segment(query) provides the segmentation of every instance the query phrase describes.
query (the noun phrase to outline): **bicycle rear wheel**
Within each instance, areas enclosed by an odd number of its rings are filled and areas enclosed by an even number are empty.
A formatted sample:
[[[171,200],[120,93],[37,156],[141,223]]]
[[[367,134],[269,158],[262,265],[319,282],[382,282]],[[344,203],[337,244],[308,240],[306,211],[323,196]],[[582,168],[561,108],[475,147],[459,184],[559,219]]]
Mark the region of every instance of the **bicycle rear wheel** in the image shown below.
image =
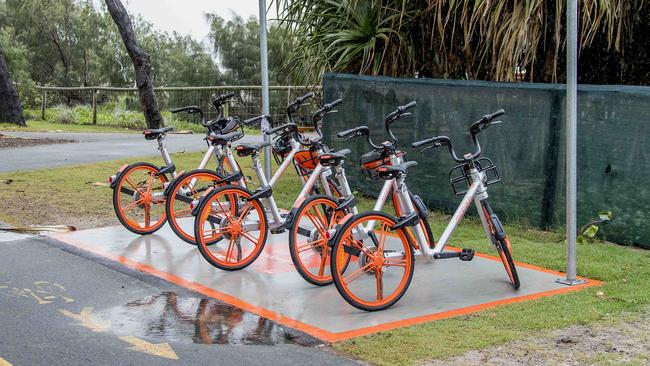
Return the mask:
[[[164,224],[166,220],[165,207],[164,185],[168,180],[165,175],[157,175],[158,169],[155,165],[144,162],[130,164],[120,175],[113,191],[113,207],[119,221],[128,230],[137,234],[143,235],[152,233],[160,229]]]
[[[186,242],[191,244],[196,245],[194,234],[194,222],[190,205],[193,201],[198,200],[203,193],[209,188],[217,186],[217,182],[221,181],[221,176],[212,170],[202,169],[184,173],[175,179],[168,188],[165,207],[169,225],[176,235]]]
[[[353,306],[359,309],[367,311],[376,311],[385,309],[393,305],[401,299],[410,284],[414,270],[414,252],[406,229],[392,229],[397,221],[394,217],[379,211],[370,211],[352,217],[345,222],[337,234],[331,256],[331,273],[337,289],[344,299]],[[350,265],[345,266],[340,263],[341,258],[345,258],[345,254],[350,255]]]
[[[289,246],[291,258],[298,273],[308,282],[317,286],[323,286],[331,284],[333,280],[330,271],[330,259],[331,249],[328,244],[335,227],[345,217],[345,212],[335,210],[339,204],[337,200],[323,195],[316,195],[305,200],[296,212],[289,234]],[[341,259],[340,263],[347,266],[350,256],[344,253],[345,258]]]

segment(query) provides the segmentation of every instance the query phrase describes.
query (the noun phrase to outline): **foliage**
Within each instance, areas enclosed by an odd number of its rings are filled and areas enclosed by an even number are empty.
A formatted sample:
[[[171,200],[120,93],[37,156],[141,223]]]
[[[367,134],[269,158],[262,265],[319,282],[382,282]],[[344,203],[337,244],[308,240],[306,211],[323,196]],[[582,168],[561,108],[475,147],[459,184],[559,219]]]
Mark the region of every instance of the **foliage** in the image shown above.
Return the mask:
[[[596,238],[596,236],[599,232],[601,226],[608,223],[612,220],[614,216],[612,212],[608,211],[603,211],[598,214],[598,219],[584,225],[578,230],[577,243],[585,243]]]
[[[206,19],[211,25],[210,39],[213,43],[214,50],[224,71],[223,80],[226,85],[257,85],[261,84],[260,47],[259,39],[260,27],[258,20],[253,17],[245,19],[238,15],[234,14],[231,20],[226,20],[216,14],[207,14]],[[287,32],[276,23],[271,23],[268,32],[268,42],[269,81],[270,85],[291,85],[291,80],[288,76],[289,72],[285,67],[285,61],[291,45]]]
[[[319,80],[324,71],[353,72],[362,74],[412,77],[416,75],[425,77],[514,81],[521,77],[528,81],[555,82],[564,81],[564,32],[566,0],[528,0],[516,1],[456,0],[452,1],[436,0],[279,0],[277,4],[279,14],[295,42],[289,61],[295,73],[308,80]],[[645,35],[649,26],[650,8],[641,0],[580,0],[581,37],[580,83],[649,83],[650,67],[645,63],[648,41]],[[517,75],[520,69],[525,75]]]
[[[133,66],[114,23],[102,2],[74,0],[0,0],[0,46],[8,50],[7,59],[19,87],[23,104],[33,106],[39,102],[31,87],[34,83],[42,85],[71,86],[132,86],[134,82]],[[155,86],[194,86],[219,84],[221,80],[218,69],[211,56],[200,43],[188,36],[156,31],[151,24],[140,17],[133,17],[134,28],[143,48],[151,55]]]

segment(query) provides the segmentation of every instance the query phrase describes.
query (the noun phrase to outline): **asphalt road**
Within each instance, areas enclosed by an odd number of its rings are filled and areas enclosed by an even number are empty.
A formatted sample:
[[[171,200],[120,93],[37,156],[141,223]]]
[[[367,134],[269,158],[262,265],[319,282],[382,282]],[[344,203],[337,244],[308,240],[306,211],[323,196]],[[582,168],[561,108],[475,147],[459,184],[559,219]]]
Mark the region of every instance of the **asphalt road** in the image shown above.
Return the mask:
[[[262,318],[256,319],[247,314],[219,307],[215,300],[202,299],[200,295],[157,278],[70,248],[64,244],[45,237],[19,236],[0,232],[0,365],[166,365],[170,364],[215,365],[351,365],[355,362],[333,353],[329,348],[299,345],[294,341],[310,343],[309,337],[293,334],[288,336],[285,329]],[[236,343],[240,344],[203,344],[206,339],[212,343]],[[275,345],[259,345],[269,340]],[[250,323],[256,331],[250,332]]]
[[[29,170],[43,168],[113,160],[129,157],[151,156],[159,154],[156,141],[145,140],[142,134],[108,133],[73,133],[63,132],[59,133],[39,132],[3,132],[2,134],[18,137],[29,138],[47,138],[66,139],[78,141],[75,143],[56,144],[4,149],[0,150],[0,172],[8,172],[22,170]],[[171,134],[166,137],[167,148],[170,153],[181,151],[201,151],[207,147],[203,140],[204,134]],[[253,142],[262,140],[262,136],[245,136],[237,142]]]

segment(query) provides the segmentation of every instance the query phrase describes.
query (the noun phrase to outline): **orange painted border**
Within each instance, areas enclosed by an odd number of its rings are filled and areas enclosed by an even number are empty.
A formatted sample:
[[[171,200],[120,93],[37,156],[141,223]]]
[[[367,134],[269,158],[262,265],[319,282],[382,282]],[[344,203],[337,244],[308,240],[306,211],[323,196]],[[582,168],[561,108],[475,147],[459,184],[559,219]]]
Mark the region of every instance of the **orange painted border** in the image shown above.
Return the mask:
[[[553,290],[480,304],[448,311],[420,316],[349,331],[334,333],[322,329],[296,320],[262,307],[248,303],[236,297],[213,289],[201,284],[187,280],[178,276],[103,250],[78,240],[67,238],[65,234],[52,234],[50,237],[78,248],[120,263],[136,270],[150,274],[175,284],[216,299],[271,320],[288,327],[293,328],[319,339],[330,343],[343,341],[349,339],[401,327],[410,326],[426,322],[454,317],[468,314],[502,305],[537,299],[579,290],[583,288],[603,285],[601,281],[578,277],[589,281],[584,284]],[[514,262],[519,266],[564,277],[563,273],[524,263]],[[501,259],[493,256],[481,253],[475,253],[479,257],[492,260],[501,261]],[[452,250],[459,250],[458,248],[447,247]]]

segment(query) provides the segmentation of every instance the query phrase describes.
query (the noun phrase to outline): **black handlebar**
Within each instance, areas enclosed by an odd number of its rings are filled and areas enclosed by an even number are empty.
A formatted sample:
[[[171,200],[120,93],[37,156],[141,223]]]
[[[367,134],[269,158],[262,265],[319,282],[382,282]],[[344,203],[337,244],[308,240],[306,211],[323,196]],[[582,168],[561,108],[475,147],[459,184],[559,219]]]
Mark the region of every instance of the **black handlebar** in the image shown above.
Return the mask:
[[[389,138],[393,144],[396,144],[397,139],[391,131],[390,126],[393,122],[405,115],[408,115],[407,111],[415,107],[417,104],[415,100],[414,100],[404,105],[399,107],[394,111],[387,115],[384,120],[385,130],[389,137]]]
[[[290,118],[292,118],[292,114],[309,99],[313,98],[315,95],[313,91],[302,96],[297,97],[294,101],[287,106],[287,114],[288,114]]]
[[[297,132],[297,125],[294,123],[288,123],[270,129],[265,131],[266,136],[267,135],[271,135],[279,131],[284,130],[290,131],[293,132]]]
[[[493,120],[505,114],[505,110],[501,109],[491,114],[488,114],[472,124],[469,129],[474,144],[476,149],[473,153],[469,153],[460,158],[457,156],[453,148],[451,140],[446,136],[437,136],[412,143],[411,146],[417,148],[424,146],[426,147],[420,151],[424,152],[427,150],[444,146],[448,146],[450,154],[456,162],[463,163],[471,161],[480,156],[481,152],[481,147],[479,142],[477,136],[481,131],[493,124],[500,123],[500,121],[495,121]]]
[[[500,123],[498,122],[493,122],[493,120],[505,114],[505,109],[501,109],[493,113],[484,116],[479,120],[475,122],[471,125],[469,130],[472,135],[476,135],[484,129],[488,127],[492,124]]]
[[[370,132],[368,126],[360,126],[355,128],[337,133],[336,136],[345,140],[342,141],[347,141],[354,138],[364,136],[366,137],[366,139],[371,146],[376,149],[381,149],[383,147],[374,143],[370,137]]]
[[[272,123],[272,119],[271,116],[265,115],[261,115],[248,119],[242,121],[242,122],[244,125],[251,126],[257,125],[263,119],[264,119],[268,120],[270,124]]]
[[[204,119],[204,115],[201,109],[197,106],[186,106],[184,107],[174,108],[170,109],[170,112],[174,114],[179,113],[185,113],[194,114],[198,113],[200,116],[200,122],[202,126],[207,127],[208,127],[205,120]]]

